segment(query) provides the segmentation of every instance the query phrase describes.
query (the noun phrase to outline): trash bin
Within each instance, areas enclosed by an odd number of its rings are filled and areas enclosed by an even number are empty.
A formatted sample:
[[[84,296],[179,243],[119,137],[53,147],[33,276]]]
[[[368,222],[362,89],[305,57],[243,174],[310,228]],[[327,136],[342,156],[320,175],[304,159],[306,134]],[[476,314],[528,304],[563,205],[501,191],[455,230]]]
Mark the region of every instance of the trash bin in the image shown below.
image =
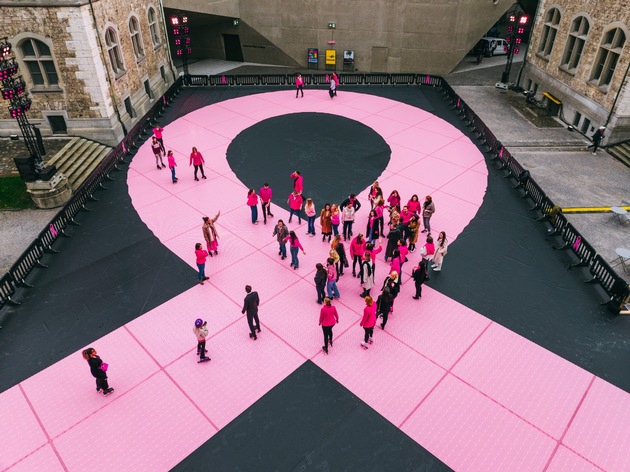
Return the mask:
[[[562,103],[560,100],[548,92],[544,92],[543,95],[547,100],[547,112],[548,116],[557,116],[561,107]]]

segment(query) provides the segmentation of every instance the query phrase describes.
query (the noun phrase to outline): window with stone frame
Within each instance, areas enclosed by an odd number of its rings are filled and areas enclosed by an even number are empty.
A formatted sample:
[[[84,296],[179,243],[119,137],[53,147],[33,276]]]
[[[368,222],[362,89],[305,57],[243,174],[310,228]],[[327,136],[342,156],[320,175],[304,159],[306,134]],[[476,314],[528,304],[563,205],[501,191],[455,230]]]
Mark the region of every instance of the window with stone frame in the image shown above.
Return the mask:
[[[569,71],[574,72],[579,64],[581,56],[590,28],[590,24],[588,20],[585,16],[579,16],[573,20],[569,31],[561,66]]]
[[[149,28],[152,42],[154,47],[160,46],[160,35],[159,28],[156,11],[153,7],[149,7],[147,14],[148,18]]]
[[[109,27],[105,33],[105,39],[106,47],[111,66],[115,75],[122,75],[125,71],[118,35],[113,27]]]
[[[541,39],[538,50],[538,54],[545,58],[549,58],[553,48],[561,17],[560,11],[556,8],[552,8],[546,12]]]
[[[132,43],[134,54],[137,61],[141,61],[145,57],[144,50],[140,28],[137,16],[132,16],[129,20],[129,27]]]
[[[34,87],[49,88],[58,86],[59,79],[55,64],[49,47],[42,41],[32,38],[28,38],[20,43],[20,51],[25,65],[29,72]]]
[[[600,87],[606,87],[611,83],[617,64],[626,41],[626,36],[624,32],[621,28],[613,28],[604,33],[594,64],[591,80],[594,84]]]

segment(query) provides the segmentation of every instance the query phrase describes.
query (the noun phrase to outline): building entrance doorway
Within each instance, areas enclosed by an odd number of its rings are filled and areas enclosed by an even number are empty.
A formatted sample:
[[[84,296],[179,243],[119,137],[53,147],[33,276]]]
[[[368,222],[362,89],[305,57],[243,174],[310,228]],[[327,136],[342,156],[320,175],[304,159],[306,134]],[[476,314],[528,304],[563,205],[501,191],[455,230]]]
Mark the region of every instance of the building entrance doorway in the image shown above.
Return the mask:
[[[243,57],[239,35],[231,34],[223,34],[224,47],[225,51],[225,61],[243,62]]]

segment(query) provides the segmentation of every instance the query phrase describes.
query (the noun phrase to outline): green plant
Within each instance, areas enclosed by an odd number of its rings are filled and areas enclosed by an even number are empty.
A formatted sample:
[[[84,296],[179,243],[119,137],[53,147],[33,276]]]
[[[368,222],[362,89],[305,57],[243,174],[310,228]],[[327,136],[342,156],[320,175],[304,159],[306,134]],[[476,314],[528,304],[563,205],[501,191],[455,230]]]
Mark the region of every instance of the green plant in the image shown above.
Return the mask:
[[[30,209],[35,207],[31,199],[26,190],[26,187],[23,180],[18,176],[5,176],[0,178],[0,209]]]

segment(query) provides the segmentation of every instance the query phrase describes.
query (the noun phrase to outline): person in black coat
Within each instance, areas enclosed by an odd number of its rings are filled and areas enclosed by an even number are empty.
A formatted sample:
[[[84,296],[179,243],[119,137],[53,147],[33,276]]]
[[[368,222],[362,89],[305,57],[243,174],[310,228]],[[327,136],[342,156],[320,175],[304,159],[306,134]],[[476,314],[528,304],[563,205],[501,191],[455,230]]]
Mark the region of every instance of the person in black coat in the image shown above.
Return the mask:
[[[402,233],[399,225],[391,224],[389,226],[389,232],[387,236],[387,245],[384,257],[386,261],[392,257],[393,251],[398,248],[398,241],[402,241]]]
[[[106,371],[107,365],[101,359],[94,348],[88,348],[82,352],[83,357],[88,361],[91,373],[96,380],[96,392],[102,392],[105,397],[106,396],[115,390],[108,385],[108,379]]]
[[[386,287],[378,298],[376,304],[377,302],[377,316],[382,318],[382,323],[381,321],[380,327],[384,330],[387,323],[389,314],[392,308],[393,302],[393,298],[389,288]]]
[[[256,334],[261,332],[258,315],[259,297],[257,292],[252,292],[252,286],[246,285],[245,289],[247,293],[246,297],[244,299],[244,303],[242,311],[242,314],[246,314],[250,332],[249,336],[255,341],[257,338]]]
[[[328,273],[325,267],[320,263],[316,263],[316,273],[314,277],[314,280],[317,292],[317,303],[321,305],[326,297],[325,291],[327,282]]]
[[[415,296],[412,297],[417,300],[417,299],[421,298],[422,290],[422,285],[428,278],[428,263],[426,259],[422,258],[418,265],[413,268],[412,273],[412,277],[414,281],[415,287]]]

